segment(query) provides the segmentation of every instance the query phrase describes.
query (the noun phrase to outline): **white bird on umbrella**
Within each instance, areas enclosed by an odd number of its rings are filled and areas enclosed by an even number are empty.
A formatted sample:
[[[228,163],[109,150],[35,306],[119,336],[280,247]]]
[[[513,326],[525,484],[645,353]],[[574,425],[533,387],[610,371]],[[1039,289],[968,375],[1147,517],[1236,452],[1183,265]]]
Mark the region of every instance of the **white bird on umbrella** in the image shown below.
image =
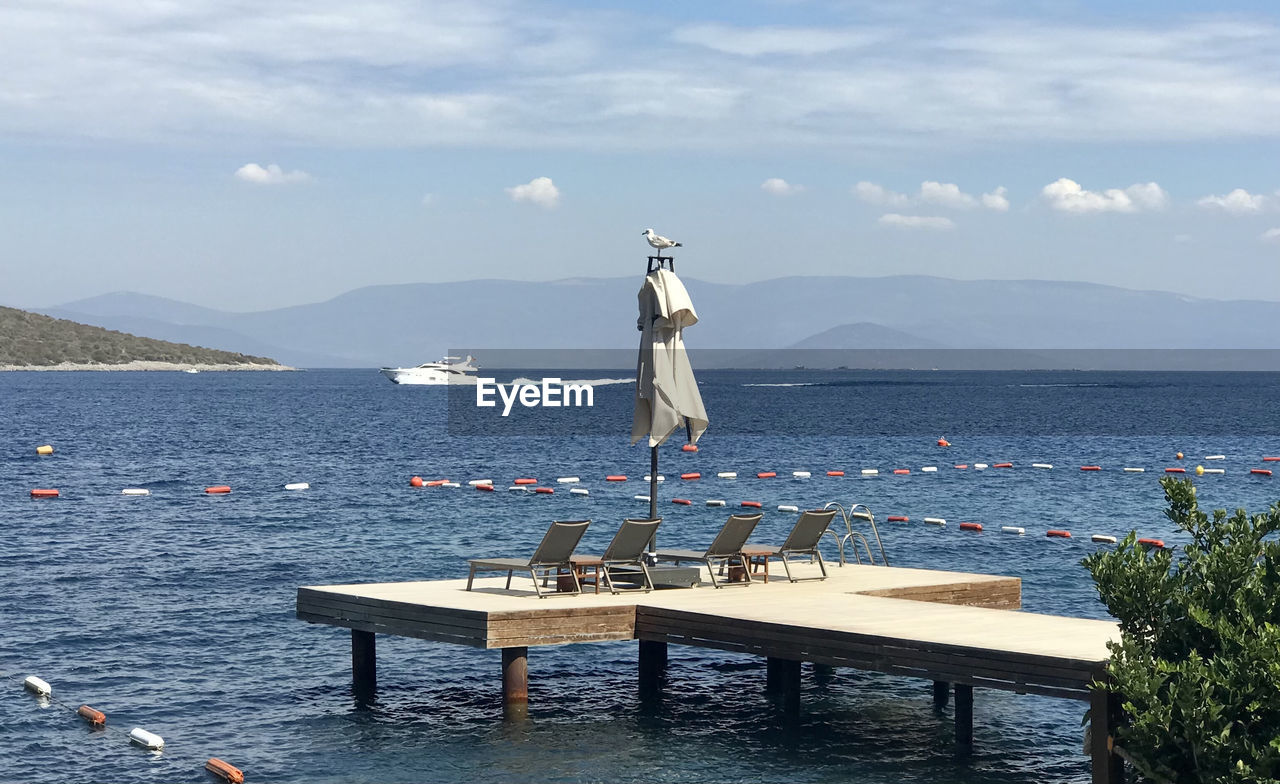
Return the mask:
[[[647,228],[643,233],[651,247],[658,249],[658,257],[662,257],[662,250],[677,247],[682,247],[682,243],[674,241],[666,237],[655,234],[651,228]]]

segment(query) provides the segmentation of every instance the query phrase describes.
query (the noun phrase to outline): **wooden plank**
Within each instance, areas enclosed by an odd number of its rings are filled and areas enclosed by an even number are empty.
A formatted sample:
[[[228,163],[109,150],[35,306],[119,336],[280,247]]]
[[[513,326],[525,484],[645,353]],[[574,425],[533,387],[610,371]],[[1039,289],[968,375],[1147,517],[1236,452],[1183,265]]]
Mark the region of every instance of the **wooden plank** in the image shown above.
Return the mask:
[[[327,617],[311,617],[304,614],[298,614],[299,619],[310,622],[378,633],[389,634],[446,643],[464,645],[470,647],[486,647],[484,637],[464,636],[440,632],[419,627],[403,627],[381,624],[358,620],[346,620],[336,621]]]

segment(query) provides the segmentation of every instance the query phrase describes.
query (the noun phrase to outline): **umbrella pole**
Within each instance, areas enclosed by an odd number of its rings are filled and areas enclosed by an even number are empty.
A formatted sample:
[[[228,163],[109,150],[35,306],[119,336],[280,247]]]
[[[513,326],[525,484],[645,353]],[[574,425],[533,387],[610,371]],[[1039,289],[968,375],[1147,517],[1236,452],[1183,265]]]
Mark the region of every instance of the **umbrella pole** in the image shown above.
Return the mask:
[[[649,505],[649,520],[658,520],[656,512],[657,508],[658,466],[658,447],[651,447],[650,472]],[[649,542],[649,548],[650,552],[656,551],[656,529]]]

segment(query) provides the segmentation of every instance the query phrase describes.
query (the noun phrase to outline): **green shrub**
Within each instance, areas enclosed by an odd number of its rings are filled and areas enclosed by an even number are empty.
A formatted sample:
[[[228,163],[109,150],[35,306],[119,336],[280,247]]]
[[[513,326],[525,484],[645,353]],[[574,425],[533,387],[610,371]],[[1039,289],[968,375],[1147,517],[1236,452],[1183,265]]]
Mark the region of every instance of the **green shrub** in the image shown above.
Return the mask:
[[[1179,550],[1146,550],[1131,533],[1115,550],[1095,552],[1084,560],[1110,613],[1119,621],[1123,642],[1111,644],[1110,687],[1121,695],[1125,718],[1116,732],[1116,743],[1131,754],[1144,776],[1178,782],[1275,782],[1280,780],[1280,545],[1273,536],[1280,528],[1280,503],[1251,518],[1242,508],[1231,515],[1217,509],[1210,517],[1199,510],[1192,481],[1163,478],[1168,518],[1192,539]]]

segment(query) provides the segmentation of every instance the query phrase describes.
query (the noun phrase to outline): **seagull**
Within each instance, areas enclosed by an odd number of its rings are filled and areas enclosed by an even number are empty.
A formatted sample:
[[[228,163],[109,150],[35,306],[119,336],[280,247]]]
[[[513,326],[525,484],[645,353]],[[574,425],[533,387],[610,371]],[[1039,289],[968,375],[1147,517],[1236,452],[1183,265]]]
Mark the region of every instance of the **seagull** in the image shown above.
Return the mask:
[[[650,246],[658,250],[658,256],[661,257],[661,250],[676,247],[682,247],[682,243],[674,241],[663,236],[655,234],[653,230],[649,228],[642,233],[646,238]]]

